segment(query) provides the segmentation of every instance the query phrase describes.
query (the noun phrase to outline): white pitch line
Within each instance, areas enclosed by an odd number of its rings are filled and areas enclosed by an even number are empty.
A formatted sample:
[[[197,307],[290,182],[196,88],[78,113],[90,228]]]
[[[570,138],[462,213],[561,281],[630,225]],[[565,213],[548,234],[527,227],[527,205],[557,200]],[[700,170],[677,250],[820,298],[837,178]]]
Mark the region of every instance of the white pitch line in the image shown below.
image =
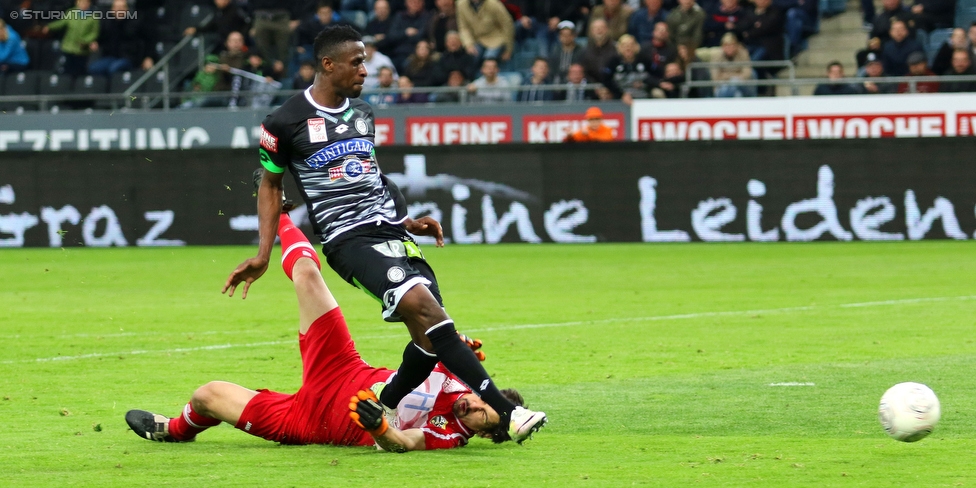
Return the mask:
[[[774,387],[811,387],[816,385],[812,382],[781,382],[779,383],[771,383],[767,386]]]
[[[638,322],[679,320],[726,316],[755,315],[807,311],[825,308],[851,308],[908,304],[957,300],[975,300],[976,294],[967,296],[916,298],[852,303],[829,306],[816,306],[818,305],[735,311],[703,312],[654,316],[589,320],[531,324],[517,324],[492,327],[472,328],[465,327],[463,331],[473,333],[499,331],[604,324],[624,322]],[[141,350],[111,353],[96,353],[73,356],[59,356],[33,359],[0,361],[0,364],[31,363],[73,360],[101,357],[152,354],[162,354],[236,348],[237,347],[255,347],[296,343],[296,340],[238,344],[226,344],[188,348],[180,348],[160,350]],[[402,337],[402,333],[388,335],[367,335],[357,336],[357,340],[372,339],[381,339]]]

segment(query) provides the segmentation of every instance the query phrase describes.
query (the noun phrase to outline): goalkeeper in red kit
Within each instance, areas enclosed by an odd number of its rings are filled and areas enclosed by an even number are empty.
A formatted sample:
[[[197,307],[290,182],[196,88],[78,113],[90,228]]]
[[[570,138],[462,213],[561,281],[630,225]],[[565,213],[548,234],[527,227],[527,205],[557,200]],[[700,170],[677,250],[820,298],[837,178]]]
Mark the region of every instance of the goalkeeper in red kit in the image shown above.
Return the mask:
[[[497,412],[439,364],[423,383],[401,401],[395,417],[386,418],[375,394],[397,372],[383,368],[374,368],[365,363],[357,352],[338,304],[321,276],[319,260],[313,247],[286,214],[281,214],[278,233],[282,247],[282,267],[294,284],[299,306],[299,343],[303,366],[303,384],[295,394],[287,394],[266,390],[253,390],[229,382],[213,381],[198,388],[180,414],[172,418],[142,410],[130,410],[126,415],[127,424],[139,437],[160,442],[192,442],[200,432],[224,422],[252,435],[285,444],[325,444],[355,446],[375,445],[387,451],[400,452],[461,447],[473,436],[492,437],[497,443],[509,438],[496,434],[500,419]],[[514,389],[501,391],[513,404],[522,405],[522,398]],[[482,343],[462,337],[476,351]]]

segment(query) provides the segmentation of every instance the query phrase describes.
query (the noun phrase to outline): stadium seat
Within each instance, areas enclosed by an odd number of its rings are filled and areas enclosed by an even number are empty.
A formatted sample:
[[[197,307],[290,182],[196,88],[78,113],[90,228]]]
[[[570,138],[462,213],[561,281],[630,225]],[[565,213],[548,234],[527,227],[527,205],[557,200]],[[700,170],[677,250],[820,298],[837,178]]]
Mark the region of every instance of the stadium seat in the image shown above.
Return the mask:
[[[213,7],[213,3],[188,3],[182,7],[178,21],[176,25],[176,30],[182,34],[187,28],[192,27],[199,28],[206,19],[214,13]]]
[[[928,35],[923,46],[926,52],[929,63],[932,62],[943,44],[951,37],[952,29],[935,29],[928,33]],[[918,39],[922,39],[921,35]]]
[[[104,76],[89,75],[76,77],[72,92],[74,95],[99,95],[107,93],[108,89],[108,81]],[[96,106],[96,101],[92,100],[86,101],[77,101],[70,104],[75,108],[90,108]]]
[[[346,21],[352,24],[360,30],[364,29],[368,22],[368,18],[365,12],[357,10],[344,10],[339,12],[341,18]]]
[[[968,29],[971,24],[976,21],[976,0],[958,0],[956,8],[955,19],[955,26]]]
[[[129,71],[115,72],[109,80],[108,93],[116,94],[120,94],[126,91],[137,80],[144,74],[144,70],[131,70]],[[110,109],[115,108],[120,106],[124,106],[124,100],[120,99],[115,101],[96,101],[95,108]]]
[[[62,95],[68,95],[72,93],[74,80],[72,76],[60,74],[53,72],[41,72],[38,79],[39,85],[39,95],[46,95],[55,96]],[[68,102],[62,100],[60,101],[56,100],[46,104],[47,109],[56,112],[69,106]]]
[[[3,93],[8,96],[33,95],[38,95],[38,82],[39,76],[37,71],[28,71],[9,75],[4,78],[4,84]],[[7,111],[15,111],[19,108],[23,110],[37,110],[37,102],[5,102],[0,104],[0,110]]]
[[[27,51],[31,58],[31,62],[32,68],[36,70],[56,71],[64,64],[64,56],[61,51],[60,40],[38,40],[36,48],[36,59],[34,53]]]

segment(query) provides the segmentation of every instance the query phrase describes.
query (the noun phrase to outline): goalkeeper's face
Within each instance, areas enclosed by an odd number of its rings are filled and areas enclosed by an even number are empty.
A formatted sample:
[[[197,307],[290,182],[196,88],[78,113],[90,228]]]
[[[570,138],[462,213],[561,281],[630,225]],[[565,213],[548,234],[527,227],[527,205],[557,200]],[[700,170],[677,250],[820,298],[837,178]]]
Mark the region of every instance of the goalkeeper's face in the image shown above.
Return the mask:
[[[456,417],[467,427],[479,433],[492,431],[498,424],[500,420],[498,413],[490,406],[484,402],[481,398],[474,394],[468,394],[462,395],[454,404],[452,410]]]

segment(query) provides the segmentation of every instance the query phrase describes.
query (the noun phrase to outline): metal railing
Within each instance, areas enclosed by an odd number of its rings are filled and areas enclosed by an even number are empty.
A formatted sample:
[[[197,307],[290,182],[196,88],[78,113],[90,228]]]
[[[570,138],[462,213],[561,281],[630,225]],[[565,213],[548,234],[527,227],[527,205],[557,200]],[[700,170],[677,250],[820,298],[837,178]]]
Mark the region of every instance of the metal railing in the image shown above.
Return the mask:
[[[682,87],[682,96],[687,97],[691,88],[701,87],[705,88],[710,87],[714,88],[728,83],[728,81],[694,81],[693,72],[696,69],[729,68],[785,68],[789,71],[787,78],[783,80],[787,84],[794,85],[796,80],[796,66],[791,60],[777,60],[775,61],[747,61],[725,62],[697,62],[689,63],[685,69],[685,82]],[[766,81],[758,79],[752,79],[750,80],[742,80],[738,84],[742,86],[767,86],[762,84],[755,84],[750,82],[757,81]],[[795,85],[790,93],[794,96],[798,95],[798,90]]]

